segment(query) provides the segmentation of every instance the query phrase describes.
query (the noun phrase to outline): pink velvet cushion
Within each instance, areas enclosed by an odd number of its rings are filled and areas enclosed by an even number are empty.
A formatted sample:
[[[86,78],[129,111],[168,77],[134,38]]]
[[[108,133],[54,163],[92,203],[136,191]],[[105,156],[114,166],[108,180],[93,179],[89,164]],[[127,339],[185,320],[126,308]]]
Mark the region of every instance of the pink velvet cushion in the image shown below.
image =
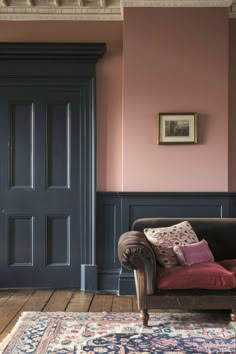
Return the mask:
[[[203,239],[202,241],[182,246],[175,246],[174,245],[173,250],[176,255],[178,260],[181,265],[190,265],[201,262],[214,261],[214,259],[213,255],[208,246],[208,243]]]
[[[224,260],[220,262],[218,262],[219,264],[231,272],[235,274],[236,277],[236,259],[232,259],[230,260]]]
[[[157,288],[160,289],[219,289],[217,290],[230,289],[235,288],[236,283],[234,274],[227,270],[217,263],[213,262],[202,262],[187,266],[177,266],[170,268],[158,267],[157,270],[158,277],[157,282]]]

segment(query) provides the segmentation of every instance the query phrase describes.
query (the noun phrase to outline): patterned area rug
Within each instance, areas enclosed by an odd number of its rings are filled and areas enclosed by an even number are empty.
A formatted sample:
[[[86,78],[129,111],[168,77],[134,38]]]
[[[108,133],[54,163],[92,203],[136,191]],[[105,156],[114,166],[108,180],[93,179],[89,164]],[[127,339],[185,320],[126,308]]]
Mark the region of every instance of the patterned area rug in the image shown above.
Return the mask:
[[[1,345],[0,353],[7,354],[27,354],[31,353],[38,354],[61,354],[66,353],[75,354],[79,353],[83,354],[102,353],[122,354],[131,353],[163,353],[167,354],[174,353],[183,354],[236,353],[236,332],[234,327],[230,325],[228,315],[223,314],[195,313],[150,313],[149,328],[142,328],[138,313],[111,313],[39,312],[24,312],[12,332]]]

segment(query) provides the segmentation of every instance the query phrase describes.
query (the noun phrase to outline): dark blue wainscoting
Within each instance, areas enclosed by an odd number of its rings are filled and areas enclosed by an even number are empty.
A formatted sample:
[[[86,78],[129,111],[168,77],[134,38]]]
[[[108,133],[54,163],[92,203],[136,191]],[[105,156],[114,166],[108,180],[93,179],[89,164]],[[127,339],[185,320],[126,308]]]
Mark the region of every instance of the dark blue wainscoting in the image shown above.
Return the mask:
[[[119,237],[122,233],[131,229],[133,221],[139,218],[148,217],[186,217],[186,219],[192,217],[236,217],[236,193],[206,193],[192,193],[188,192],[186,193],[126,192],[97,192],[97,253],[98,275],[98,290],[118,290],[120,294],[134,294],[134,282],[133,273],[125,269],[121,268],[117,253],[117,245]]]

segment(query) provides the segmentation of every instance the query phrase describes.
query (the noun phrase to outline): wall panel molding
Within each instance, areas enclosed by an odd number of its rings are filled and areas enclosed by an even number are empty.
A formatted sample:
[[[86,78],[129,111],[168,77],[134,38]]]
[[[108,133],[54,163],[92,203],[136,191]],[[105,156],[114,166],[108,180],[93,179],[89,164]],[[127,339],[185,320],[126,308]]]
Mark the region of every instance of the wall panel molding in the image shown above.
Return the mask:
[[[121,198],[118,196],[113,194],[109,195],[100,195],[98,192],[97,197],[97,228],[96,232],[97,238],[97,264],[99,264],[98,273],[98,288],[106,290],[118,290],[118,281],[120,269],[120,265],[117,254],[117,248],[118,238],[122,231],[121,226]]]
[[[195,192],[106,192],[97,192],[97,253],[98,275],[98,290],[108,290],[119,291],[120,295],[133,294],[135,290],[133,274],[134,273],[122,268],[117,256],[117,245],[119,237],[122,233],[131,229],[134,220],[144,217],[184,217],[188,218],[193,217],[236,217],[236,193],[218,192],[214,193],[210,192],[203,192],[201,193]]]

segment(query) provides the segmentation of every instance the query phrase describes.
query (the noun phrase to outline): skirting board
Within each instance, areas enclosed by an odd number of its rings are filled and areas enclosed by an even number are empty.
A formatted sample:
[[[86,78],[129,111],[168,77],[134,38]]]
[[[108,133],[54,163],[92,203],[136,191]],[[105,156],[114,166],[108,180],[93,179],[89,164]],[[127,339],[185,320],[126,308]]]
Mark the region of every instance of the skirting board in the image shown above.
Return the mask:
[[[121,270],[118,287],[118,291],[119,295],[134,295],[136,294],[135,287],[134,276],[133,272],[122,272]]]
[[[89,291],[93,292],[97,291],[97,265],[86,264],[82,264],[81,267],[81,291]]]

